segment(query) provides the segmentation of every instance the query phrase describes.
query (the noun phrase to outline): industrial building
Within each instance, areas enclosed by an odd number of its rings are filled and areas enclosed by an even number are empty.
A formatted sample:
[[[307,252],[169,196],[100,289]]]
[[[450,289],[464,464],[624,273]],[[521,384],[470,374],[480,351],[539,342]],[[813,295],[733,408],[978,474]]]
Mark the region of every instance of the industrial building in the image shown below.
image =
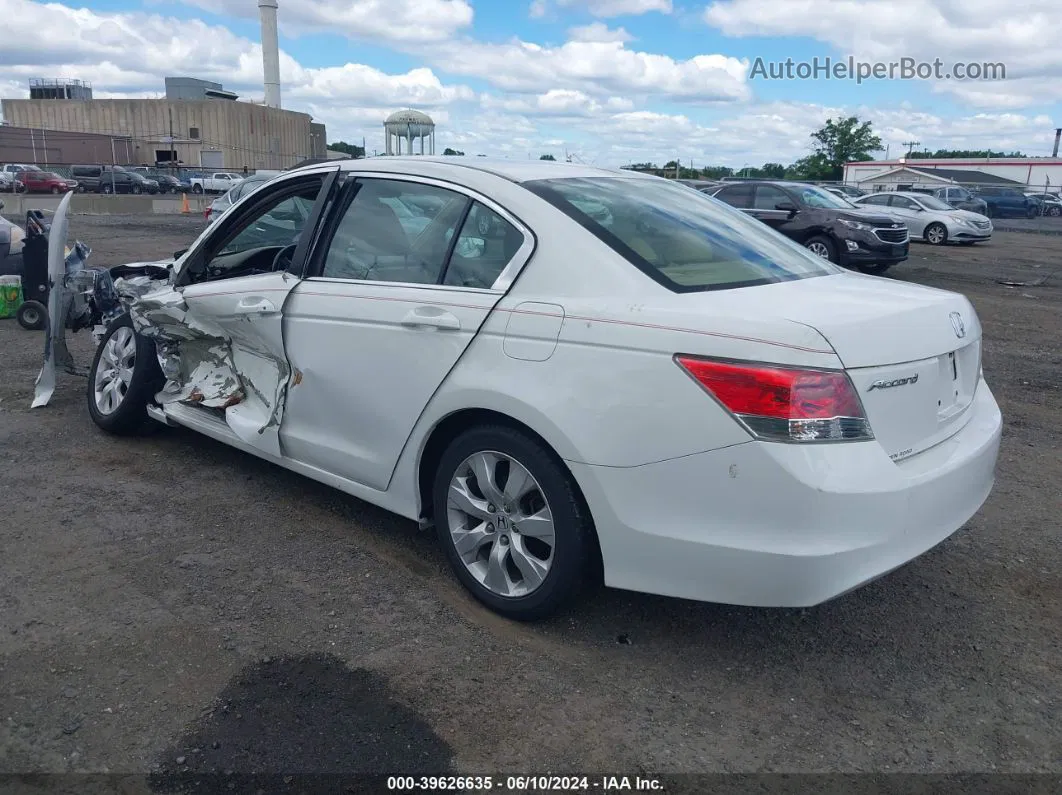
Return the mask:
[[[308,114],[241,101],[217,84],[173,78],[167,80],[167,99],[2,99],[2,112],[5,122],[15,127],[34,128],[46,135],[51,131],[99,135],[132,141],[133,155],[127,162],[150,165],[175,160],[187,165],[216,169],[283,169],[309,157],[325,157],[326,142],[325,125],[315,124]],[[104,162],[111,162],[109,152]],[[196,94],[198,99],[184,98]]]
[[[1028,158],[942,159],[902,158],[893,160],[853,162],[844,165],[844,183],[870,190],[893,188],[898,185],[938,187],[945,184],[976,185],[1006,185],[1034,190],[1057,192],[1062,184],[1062,160],[1057,157],[1032,157]]]
[[[6,136],[10,149],[0,148],[0,162],[63,163],[131,163],[147,165],[174,163],[205,168],[230,170],[283,169],[310,158],[326,158],[326,128],[307,114],[281,108],[277,24],[278,0],[259,0],[263,53],[263,103],[239,101],[237,95],[219,84],[190,77],[166,77],[166,99],[93,99],[92,87],[80,80],[35,78],[30,81],[28,99],[0,99],[0,116],[12,132]],[[87,148],[75,145],[76,140],[85,140]]]

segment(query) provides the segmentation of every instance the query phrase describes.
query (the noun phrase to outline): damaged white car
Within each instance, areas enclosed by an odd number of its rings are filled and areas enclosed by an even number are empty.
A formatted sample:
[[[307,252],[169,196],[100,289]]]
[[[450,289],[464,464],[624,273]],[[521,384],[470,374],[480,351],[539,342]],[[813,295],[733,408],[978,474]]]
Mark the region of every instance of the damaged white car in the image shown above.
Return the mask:
[[[106,325],[89,377],[88,406],[95,423],[110,432],[133,433],[149,421],[185,426],[427,525],[434,525],[457,576],[484,604],[515,619],[540,618],[565,603],[598,566],[610,586],[688,598],[761,606],[807,606],[837,596],[894,569],[949,537],[979,509],[992,487],[1001,429],[1000,412],[981,372],[981,328],[971,304],[960,295],[842,271],[734,209],[658,178],[567,164],[419,157],[370,159],[312,166],[280,176],[237,204],[173,261],[131,266],[114,280],[124,309]]]

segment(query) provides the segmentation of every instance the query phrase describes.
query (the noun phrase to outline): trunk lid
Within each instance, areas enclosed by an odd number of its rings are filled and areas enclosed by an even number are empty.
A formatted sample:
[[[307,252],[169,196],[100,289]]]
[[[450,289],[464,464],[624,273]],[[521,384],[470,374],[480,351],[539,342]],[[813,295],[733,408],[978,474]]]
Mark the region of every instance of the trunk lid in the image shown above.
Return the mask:
[[[961,294],[890,280],[847,273],[727,291],[727,311],[787,319],[815,329],[828,341],[852,378],[878,442],[894,460],[906,458],[941,442],[964,427],[979,379],[981,360],[981,327],[971,303]]]

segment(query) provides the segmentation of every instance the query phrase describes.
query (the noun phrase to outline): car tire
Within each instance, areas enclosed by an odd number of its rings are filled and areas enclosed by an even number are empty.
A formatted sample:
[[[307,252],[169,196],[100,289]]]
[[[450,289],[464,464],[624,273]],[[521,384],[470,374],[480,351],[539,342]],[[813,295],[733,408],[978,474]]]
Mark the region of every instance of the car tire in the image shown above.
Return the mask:
[[[924,240],[932,245],[945,245],[948,241],[948,234],[946,226],[938,222],[928,224],[923,233]]]
[[[804,245],[810,251],[815,254],[836,264],[838,262],[837,247],[833,241],[828,237],[824,235],[817,235],[807,240]]]
[[[1033,219],[1039,215],[1039,210],[1035,206],[1027,208],[1025,215],[1029,219]]]
[[[113,189],[111,185],[103,185],[101,188],[101,192],[108,195],[112,193]]]
[[[467,430],[451,442],[440,459],[433,486],[434,519],[438,538],[459,581],[482,603],[499,614],[515,620],[530,621],[545,618],[573,599],[590,577],[597,542],[592,520],[574,479],[552,451],[526,433],[504,425],[486,425]],[[513,501],[504,493],[510,486],[509,476],[517,471],[525,488]],[[552,541],[544,519],[529,519],[546,514],[551,521]],[[493,483],[481,488],[480,477],[493,478]],[[529,532],[533,521],[539,529]]]
[[[204,190],[201,185],[195,184],[192,188],[192,192],[195,194],[203,194]]]
[[[47,322],[47,309],[45,305],[35,300],[27,300],[20,305],[16,313],[16,320],[23,329],[34,331],[44,329]]]
[[[143,431],[153,423],[146,410],[166,381],[159,366],[154,342],[136,333],[128,313],[124,313],[109,324],[98,347],[88,375],[87,400],[89,413],[96,425],[107,432],[119,435],[133,435]],[[128,369],[128,376],[124,379],[116,370]],[[103,397],[103,389],[110,389],[112,398]]]

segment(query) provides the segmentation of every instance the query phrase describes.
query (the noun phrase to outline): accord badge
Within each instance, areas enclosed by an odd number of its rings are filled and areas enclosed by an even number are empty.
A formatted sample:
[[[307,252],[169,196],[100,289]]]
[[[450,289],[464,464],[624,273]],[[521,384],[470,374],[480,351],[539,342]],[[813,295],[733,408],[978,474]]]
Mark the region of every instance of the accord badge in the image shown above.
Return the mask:
[[[912,376],[891,380],[877,380],[870,385],[868,391],[893,388],[916,383],[918,380],[918,373]]]

